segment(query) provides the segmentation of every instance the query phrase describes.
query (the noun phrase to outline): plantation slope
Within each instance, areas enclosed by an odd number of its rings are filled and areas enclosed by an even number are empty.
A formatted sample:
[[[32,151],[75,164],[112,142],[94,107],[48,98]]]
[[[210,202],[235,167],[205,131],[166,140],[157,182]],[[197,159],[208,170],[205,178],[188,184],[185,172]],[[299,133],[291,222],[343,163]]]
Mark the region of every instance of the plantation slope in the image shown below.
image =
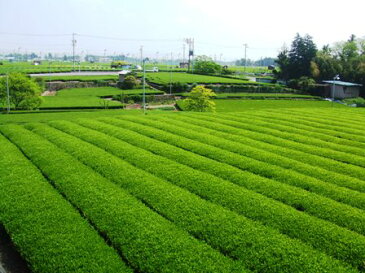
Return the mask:
[[[101,149],[54,129],[43,126],[29,125],[33,130],[55,143],[101,174],[108,177],[117,184],[121,186],[158,212],[172,221],[178,226],[235,260],[242,261],[249,269],[261,271],[265,269],[274,272],[300,272],[304,270],[308,272],[314,272],[320,270],[338,270],[339,262],[326,256],[295,240],[290,239],[277,232],[211,203],[201,199],[185,190],[170,184],[163,180],[149,174],[113,156]],[[59,122],[50,122],[51,125],[66,131],[80,135],[85,129],[81,129],[69,122]]]
[[[258,220],[278,229],[291,237],[300,239],[328,253],[345,259],[354,260],[354,248],[358,249],[359,259],[364,251],[364,237],[302,213],[293,208],[288,207],[280,203],[246,190],[217,177],[186,166],[193,162],[206,169],[206,165],[218,171],[225,168],[230,174],[235,173],[239,181],[250,179],[252,184],[254,178],[243,174],[238,170],[220,163],[211,161],[175,147],[143,136],[128,130],[89,120],[79,120],[75,122],[87,127],[96,129],[92,131],[73,125],[68,122],[52,122],[52,126],[96,145],[125,160],[173,183],[187,189],[205,199],[209,200],[255,220]],[[303,192],[296,193],[287,189],[288,195],[292,198],[287,202],[301,200],[309,212],[324,211],[336,218],[342,218],[330,212],[327,208],[340,205],[320,197]],[[349,215],[362,215],[362,212],[349,210]],[[317,234],[320,239],[313,240],[313,234]],[[175,160],[170,160],[157,154],[162,154]],[[150,153],[137,147],[140,146],[154,153]],[[270,180],[263,180],[263,184],[270,184]],[[281,189],[280,194],[286,193],[285,189]],[[342,206],[341,210],[346,210],[346,206]],[[97,133],[101,130],[107,134]],[[278,188],[273,192],[278,192]],[[287,225],[283,226],[284,221]],[[360,221],[359,226],[363,225]],[[188,160],[179,160],[184,158]]]
[[[0,222],[5,228],[11,237],[13,242],[33,272],[40,272],[44,273],[55,272],[65,273],[70,272],[133,272],[122,261],[115,250],[108,246],[105,242],[80,214],[51,186],[37,169],[16,147],[0,134]]]
[[[18,145],[22,150],[47,176],[57,187],[95,226],[113,245],[129,263],[136,272],[234,272],[235,262],[209,247],[205,243],[195,239],[180,229],[111,182],[41,137],[19,126],[7,125],[0,128],[1,132]],[[330,266],[335,268],[339,265],[330,263]],[[242,267],[240,271],[246,271]]]
[[[182,115],[174,117],[174,121],[180,121],[189,124],[189,128],[198,130],[200,132],[220,137],[224,139],[229,140],[243,144],[250,150],[254,148],[252,156],[258,158],[263,161],[271,162],[277,165],[287,168],[295,170],[301,173],[310,175],[326,182],[336,184],[340,186],[345,187],[362,192],[365,192],[365,181],[339,173],[337,170],[343,167],[343,163],[337,162],[306,153],[283,147],[258,140],[254,137],[258,134],[248,132],[234,127],[206,120],[198,119],[190,116]],[[356,201],[353,205],[357,206],[359,205]],[[339,168],[333,168],[334,165]]]

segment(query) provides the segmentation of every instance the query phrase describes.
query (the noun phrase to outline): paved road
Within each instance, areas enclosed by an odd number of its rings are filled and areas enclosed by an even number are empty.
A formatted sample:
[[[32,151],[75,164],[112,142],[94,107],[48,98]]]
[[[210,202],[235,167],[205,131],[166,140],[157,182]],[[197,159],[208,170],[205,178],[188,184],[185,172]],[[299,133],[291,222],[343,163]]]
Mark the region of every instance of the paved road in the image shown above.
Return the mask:
[[[32,74],[28,74],[32,77],[43,76],[94,76],[113,75],[117,75],[119,74],[117,73],[121,71],[82,71],[80,72],[69,72],[51,73],[44,73]]]

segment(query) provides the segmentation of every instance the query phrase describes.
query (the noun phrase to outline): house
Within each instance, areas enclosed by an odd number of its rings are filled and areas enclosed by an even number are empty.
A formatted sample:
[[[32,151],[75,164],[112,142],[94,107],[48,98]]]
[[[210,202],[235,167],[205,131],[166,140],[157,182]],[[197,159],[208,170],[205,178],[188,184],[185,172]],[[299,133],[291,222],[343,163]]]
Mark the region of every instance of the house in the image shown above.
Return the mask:
[[[361,84],[359,84],[347,82],[332,80],[327,80],[329,81],[323,81],[325,84],[324,95],[328,97],[340,99],[359,97]]]
[[[185,69],[189,68],[189,63],[187,62],[180,62],[179,64],[179,68],[187,68]]]
[[[123,70],[118,73],[119,77],[119,82],[123,82],[124,81],[126,76],[127,76],[132,72],[129,70]]]
[[[35,66],[40,65],[41,65],[41,61],[39,60],[34,60],[32,63],[32,65],[37,65]]]

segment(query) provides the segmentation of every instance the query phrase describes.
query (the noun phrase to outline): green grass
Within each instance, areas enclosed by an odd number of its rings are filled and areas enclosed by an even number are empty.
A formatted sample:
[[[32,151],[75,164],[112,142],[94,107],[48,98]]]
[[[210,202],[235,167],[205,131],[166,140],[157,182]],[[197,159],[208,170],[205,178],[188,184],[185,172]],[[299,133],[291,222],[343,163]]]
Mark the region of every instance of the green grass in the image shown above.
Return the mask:
[[[59,109],[82,108],[91,108],[120,107],[122,106],[120,102],[112,100],[107,100],[100,98],[103,97],[116,95],[120,95],[121,93],[128,94],[143,94],[143,89],[126,90],[122,90],[117,88],[109,87],[96,87],[94,88],[80,88],[64,89],[56,92],[56,96],[47,96],[43,97],[44,101],[39,109]],[[163,92],[150,89],[146,89],[146,94],[159,94]]]

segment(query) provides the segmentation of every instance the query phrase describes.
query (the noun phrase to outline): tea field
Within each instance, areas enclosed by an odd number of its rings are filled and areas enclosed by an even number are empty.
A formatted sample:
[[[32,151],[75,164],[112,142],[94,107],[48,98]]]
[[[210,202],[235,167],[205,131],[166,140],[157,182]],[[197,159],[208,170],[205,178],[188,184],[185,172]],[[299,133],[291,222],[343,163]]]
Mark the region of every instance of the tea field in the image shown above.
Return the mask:
[[[332,107],[327,107],[263,108],[241,112],[201,113],[190,112],[110,115],[83,118],[44,120],[40,122],[0,122],[0,223],[5,229],[32,272],[288,272],[365,272],[365,112],[359,109]]]
[[[57,91],[55,96],[43,96],[43,102],[40,107],[40,109],[63,109],[98,108],[121,108],[122,106],[121,102],[114,100],[106,100],[102,97],[111,97],[114,95],[119,95],[123,93],[125,95],[136,95],[143,94],[143,90],[141,89],[122,90],[122,89],[111,87],[92,87],[90,88],[73,88],[65,89]],[[146,89],[146,94],[160,94],[164,92],[150,89]]]
[[[230,84],[236,84],[249,83],[249,81],[240,79],[220,77],[216,76],[201,75],[175,72],[174,73],[164,72],[157,73],[146,73],[146,77],[147,81],[152,83],[159,84],[167,84],[171,82],[189,83],[188,84],[194,83],[215,84],[215,83]]]

